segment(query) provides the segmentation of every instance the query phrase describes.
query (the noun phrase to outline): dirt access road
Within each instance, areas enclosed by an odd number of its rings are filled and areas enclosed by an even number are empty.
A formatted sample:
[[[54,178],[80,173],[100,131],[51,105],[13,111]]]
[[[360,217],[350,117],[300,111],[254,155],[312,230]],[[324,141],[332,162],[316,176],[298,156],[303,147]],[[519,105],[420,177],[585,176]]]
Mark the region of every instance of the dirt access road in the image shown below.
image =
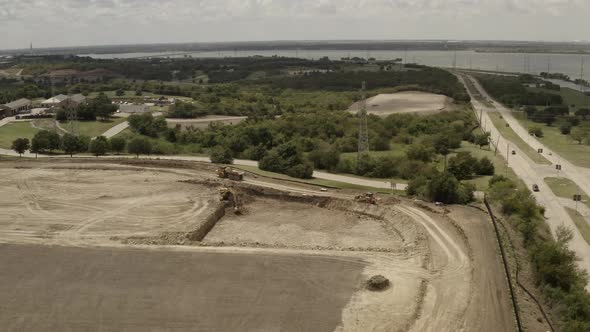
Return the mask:
[[[498,142],[498,151],[516,151],[516,155],[509,155],[509,165],[514,171],[525,183],[530,188],[536,183],[541,191],[533,193],[538,203],[546,208],[545,219],[554,234],[558,227],[564,225],[572,230],[574,237],[570,244],[570,248],[575,252],[581,260],[578,263],[581,268],[590,273],[590,247],[583,237],[567,212],[559,197],[556,196],[544,180],[546,176],[544,169],[533,161],[513,143],[509,141],[498,132],[487,112],[495,112],[499,111],[495,107],[489,108],[482,104],[471,95],[473,105],[475,110],[483,110],[483,121],[488,124],[487,128],[491,135],[492,142]],[[479,84],[471,76],[461,76],[460,79],[463,83],[466,78],[472,80],[480,92],[486,96],[488,96]],[[532,146],[536,149],[538,146]]]
[[[392,190],[392,183],[385,181],[365,179],[361,178],[318,171],[314,171],[313,176],[315,178],[346,183],[356,185],[382,189]],[[211,162],[209,157],[189,156],[182,156],[159,156],[156,158],[163,160],[170,160],[191,161],[209,163]],[[235,165],[258,167],[258,162],[250,160],[245,160],[235,159],[234,162]],[[19,157],[18,153],[12,150],[0,148],[0,155],[5,155]],[[135,158],[135,156],[109,156],[105,157],[101,157],[101,159],[112,159]],[[402,184],[394,184],[394,189],[399,190],[404,190],[408,185]],[[52,156],[39,154],[36,158],[63,158],[63,156]],[[37,156],[27,151],[21,156],[27,158],[34,158]],[[94,159],[94,156],[76,156],[73,158],[88,159]],[[147,159],[151,159],[151,157],[140,156],[139,158]]]

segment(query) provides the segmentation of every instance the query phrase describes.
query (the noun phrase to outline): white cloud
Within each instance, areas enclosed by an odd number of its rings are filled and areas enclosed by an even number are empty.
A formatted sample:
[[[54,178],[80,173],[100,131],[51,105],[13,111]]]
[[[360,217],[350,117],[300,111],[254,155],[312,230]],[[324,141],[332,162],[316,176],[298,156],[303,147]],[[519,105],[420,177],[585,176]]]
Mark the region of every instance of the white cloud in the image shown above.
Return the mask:
[[[293,39],[408,38],[508,39],[558,39],[564,36],[574,22],[579,24],[578,34],[567,39],[585,39],[581,32],[590,28],[584,17],[590,14],[590,1],[586,0],[0,0],[0,34],[4,43],[0,48],[18,47],[25,40],[36,40],[45,46],[79,43],[87,44],[112,43],[271,39]]]

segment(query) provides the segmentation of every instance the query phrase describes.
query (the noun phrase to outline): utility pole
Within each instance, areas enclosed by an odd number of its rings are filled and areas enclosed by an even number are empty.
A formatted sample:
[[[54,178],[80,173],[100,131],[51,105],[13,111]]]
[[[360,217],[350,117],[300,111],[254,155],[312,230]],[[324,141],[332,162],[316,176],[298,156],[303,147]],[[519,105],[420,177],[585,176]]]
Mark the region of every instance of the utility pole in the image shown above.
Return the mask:
[[[509,154],[510,150],[510,145],[511,144],[507,143],[507,151],[506,164],[505,173],[506,177],[508,174],[509,158],[510,152]]]
[[[359,104],[359,110],[358,114],[359,120],[359,131],[358,146],[357,163],[357,167],[359,166],[362,159],[368,155],[369,151],[369,139],[368,126],[366,104],[366,92],[365,94],[366,86],[366,82],[362,81],[362,93],[361,97],[362,99]]]
[[[77,119],[77,110],[75,106],[70,106],[66,108],[66,114],[68,122],[68,132],[71,134],[75,136],[79,136],[79,127]]]
[[[480,111],[480,118],[479,116],[480,127],[482,126],[483,112],[483,108],[481,108]]]

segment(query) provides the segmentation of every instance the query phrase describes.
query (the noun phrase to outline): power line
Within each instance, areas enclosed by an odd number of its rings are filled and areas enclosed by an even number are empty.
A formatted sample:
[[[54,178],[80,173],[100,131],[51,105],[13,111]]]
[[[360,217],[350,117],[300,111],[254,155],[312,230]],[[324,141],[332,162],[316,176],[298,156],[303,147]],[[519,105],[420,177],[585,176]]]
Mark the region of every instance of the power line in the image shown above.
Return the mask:
[[[362,93],[361,100],[359,103],[359,110],[358,114],[359,120],[359,129],[358,150],[358,154],[357,156],[359,163],[356,164],[359,165],[362,158],[369,154],[369,140],[368,125],[366,105],[366,92],[365,94],[366,86],[366,82],[362,81]]]

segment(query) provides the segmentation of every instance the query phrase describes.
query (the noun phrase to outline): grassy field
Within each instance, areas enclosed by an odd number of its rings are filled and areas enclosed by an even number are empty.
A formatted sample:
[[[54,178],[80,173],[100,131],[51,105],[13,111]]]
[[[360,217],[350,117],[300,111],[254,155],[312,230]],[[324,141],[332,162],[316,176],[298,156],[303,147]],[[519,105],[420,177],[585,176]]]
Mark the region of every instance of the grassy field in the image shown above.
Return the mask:
[[[144,138],[148,140],[152,144],[152,148],[160,154],[174,154],[178,155],[201,156],[206,156],[203,149],[197,144],[190,144],[184,145],[171,143],[167,141],[163,138],[153,138],[145,136],[135,133],[128,128],[115,136],[117,137],[121,137],[127,140],[128,142],[135,138]]]
[[[549,177],[544,180],[551,189],[556,196],[564,198],[573,199],[573,194],[582,194],[582,202],[590,208],[590,198],[582,192],[578,185],[568,179],[564,178],[559,178]]]
[[[92,137],[100,136],[109,129],[116,125],[126,121],[126,118],[112,118],[108,121],[77,121],[79,127],[79,131],[80,135]],[[68,130],[67,123],[60,123],[61,127]]]
[[[585,241],[589,244],[590,244],[590,226],[586,221],[583,216],[578,213],[573,209],[565,207],[567,208],[565,208],[577,227]]]
[[[590,145],[580,144],[571,139],[569,135],[562,135],[558,127],[558,125],[548,126],[546,124],[533,122],[527,119],[523,113],[513,112],[514,117],[521,123],[523,127],[528,128],[531,126],[536,126],[542,129],[544,137],[537,139],[541,142],[577,166],[586,167],[590,168]]]
[[[14,140],[18,138],[28,138],[30,141],[39,130],[32,127],[30,122],[15,122],[13,123],[9,123],[1,127],[0,128],[0,147],[3,148],[10,149]]]
[[[532,160],[537,164],[550,165],[550,162],[531,147],[514,132],[511,128],[506,126],[506,121],[502,118],[500,114],[496,112],[490,112],[489,115],[493,122],[495,127],[498,129],[502,136],[512,142]]]
[[[543,92],[547,93],[558,94],[562,96],[564,100],[564,104],[570,106],[573,113],[579,108],[590,108],[590,97],[578,91],[568,88],[563,88],[559,91],[552,90],[539,88],[527,88],[533,92]]]

